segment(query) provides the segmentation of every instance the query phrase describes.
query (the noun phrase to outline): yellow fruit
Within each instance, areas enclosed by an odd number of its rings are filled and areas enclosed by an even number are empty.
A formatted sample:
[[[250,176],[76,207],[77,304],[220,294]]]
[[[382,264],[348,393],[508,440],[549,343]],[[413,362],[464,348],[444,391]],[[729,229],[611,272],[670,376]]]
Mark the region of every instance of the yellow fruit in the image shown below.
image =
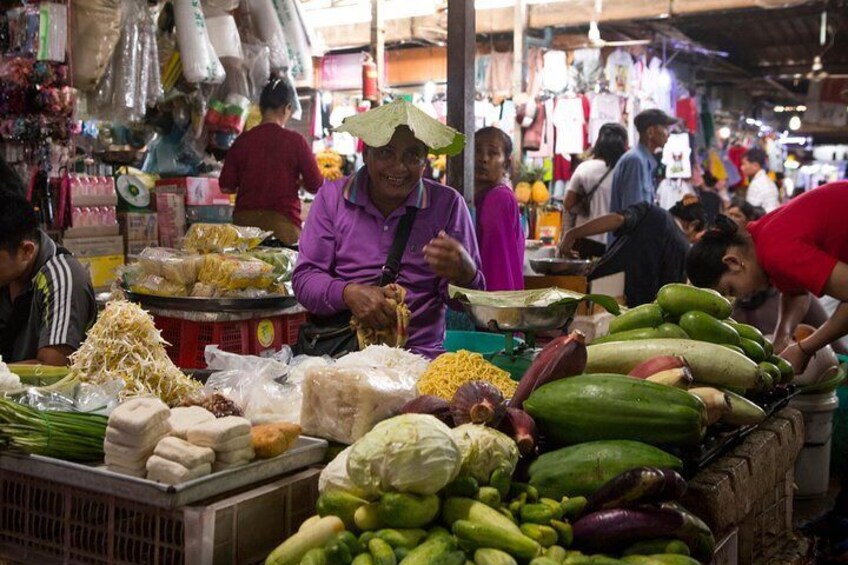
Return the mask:
[[[531,196],[534,203],[541,204],[547,202],[550,198],[550,194],[547,187],[545,183],[541,181],[536,181],[532,186]]]
[[[526,204],[530,201],[531,197],[531,187],[530,183],[526,182],[519,182],[515,187],[515,192],[517,200],[522,204]]]

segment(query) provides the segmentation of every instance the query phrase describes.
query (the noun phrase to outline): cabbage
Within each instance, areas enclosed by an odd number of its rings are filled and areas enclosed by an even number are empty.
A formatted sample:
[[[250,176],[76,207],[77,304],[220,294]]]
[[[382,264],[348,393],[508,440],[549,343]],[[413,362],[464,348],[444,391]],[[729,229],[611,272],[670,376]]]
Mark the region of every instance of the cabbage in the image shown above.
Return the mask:
[[[322,471],[319,477],[318,486],[319,492],[322,493],[328,490],[339,490],[361,498],[368,499],[376,498],[380,493],[375,489],[364,489],[360,488],[353,483],[348,476],[347,467],[349,456],[353,446],[349,446],[338,454]]]
[[[410,103],[402,99],[397,99],[391,103],[348,118],[335,131],[348,133],[363,140],[365,144],[371,147],[382,147],[388,144],[399,126],[408,126],[416,138],[425,144],[435,154],[457,155],[463,150],[466,137],[454,129],[441,123]]]
[[[422,495],[436,494],[458,475],[461,462],[461,452],[452,438],[450,428],[433,416],[420,414],[404,414],[381,422],[354,444],[348,458],[347,469],[350,480],[363,491],[369,492],[376,490],[383,492],[397,491]]]
[[[508,436],[494,429],[485,426],[474,424],[464,424],[450,431],[462,454],[461,475],[474,477],[480,484],[488,484],[492,472],[502,467],[512,475],[518,462],[519,452],[516,443]]]

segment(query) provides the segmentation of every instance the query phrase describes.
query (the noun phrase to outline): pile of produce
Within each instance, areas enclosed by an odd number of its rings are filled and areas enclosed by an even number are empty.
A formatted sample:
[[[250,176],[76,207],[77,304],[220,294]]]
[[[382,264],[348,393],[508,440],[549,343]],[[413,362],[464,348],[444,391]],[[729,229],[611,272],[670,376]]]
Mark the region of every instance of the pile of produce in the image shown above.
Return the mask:
[[[147,248],[140,254],[138,264],[125,269],[123,278],[126,286],[133,292],[140,294],[182,297],[256,297],[287,294],[285,283],[290,281],[297,255],[295,251],[283,248],[265,248],[256,246],[269,234],[254,228],[246,228],[230,225],[196,224],[189,230],[183,250],[163,248]]]
[[[533,485],[512,480],[519,457],[514,441],[494,429],[469,423],[451,429],[431,415],[404,414],[383,422],[341,454],[322,472],[316,516],[305,522],[297,532],[269,555],[266,565],[346,563],[356,565],[395,564],[411,565],[452,564],[504,565],[522,563],[538,565],[593,563],[697,565],[690,553],[701,558],[711,553],[714,542],[708,527],[673,502],[685,491],[685,483],[673,470],[628,465],[583,496],[549,496]],[[670,456],[664,461],[653,457],[650,462],[675,463]]]
[[[165,343],[150,316],[138,305],[122,300],[113,300],[108,303],[96,322],[88,332],[85,342],[71,357],[71,368],[67,379],[78,382],[96,384],[105,384],[115,380],[121,380],[125,385],[121,393],[123,398],[135,396],[154,395],[170,406],[175,406],[188,399],[202,385],[183,374],[168,357],[164,347]]]

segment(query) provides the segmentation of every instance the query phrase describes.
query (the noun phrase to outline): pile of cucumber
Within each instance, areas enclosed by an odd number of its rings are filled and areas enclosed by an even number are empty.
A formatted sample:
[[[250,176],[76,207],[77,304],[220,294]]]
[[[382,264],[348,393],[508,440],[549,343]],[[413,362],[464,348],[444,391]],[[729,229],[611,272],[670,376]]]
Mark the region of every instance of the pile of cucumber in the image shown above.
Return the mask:
[[[619,520],[615,514],[617,508],[646,508],[644,504],[677,498],[685,488],[685,482],[673,471],[643,468],[615,478],[594,497],[544,498],[533,485],[505,480],[496,482],[497,486],[479,486],[473,478],[461,476],[437,495],[421,496],[405,493],[385,493],[373,503],[339,490],[325,491],[318,502],[319,515],[307,520],[296,533],[267,557],[266,565],[486,565],[698,565],[689,552],[711,551],[714,541],[708,527],[680,508],[656,509],[657,516],[637,516],[637,524],[630,515]],[[585,540],[575,540],[575,528],[585,530]],[[600,542],[605,549],[596,551]]]
[[[703,343],[719,345],[732,355],[710,347],[699,349],[687,348],[685,355],[692,367],[696,381],[726,387],[744,392],[753,388],[766,392],[777,385],[790,383],[795,375],[793,369],[787,361],[774,354],[773,345],[757,328],[731,320],[732,304],[716,291],[682,284],[668,284],[659,291],[655,302],[632,308],[610,321],[609,335],[594,340],[595,352],[601,352],[597,346],[616,342],[620,360],[616,367],[611,367],[614,361],[606,358],[607,354],[593,366],[591,346],[588,372],[610,371],[627,373],[634,350],[641,348],[646,341],[669,340],[692,340]],[[739,359],[746,359],[756,365],[756,378],[752,380],[752,367]],[[667,354],[684,354],[684,351],[668,351]],[[600,370],[598,363],[606,367]]]

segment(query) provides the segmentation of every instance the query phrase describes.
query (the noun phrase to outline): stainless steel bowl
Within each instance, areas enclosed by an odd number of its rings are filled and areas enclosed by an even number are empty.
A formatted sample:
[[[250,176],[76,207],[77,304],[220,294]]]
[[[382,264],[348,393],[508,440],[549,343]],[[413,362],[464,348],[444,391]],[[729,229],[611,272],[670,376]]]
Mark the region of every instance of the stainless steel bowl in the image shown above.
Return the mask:
[[[596,261],[586,259],[556,258],[534,258],[530,260],[531,267],[536,273],[544,275],[567,275],[580,276],[587,275],[591,270]]]
[[[573,317],[579,303],[576,301],[572,303],[543,307],[502,307],[475,305],[463,302],[463,306],[478,327],[496,331],[544,331],[565,328]]]

